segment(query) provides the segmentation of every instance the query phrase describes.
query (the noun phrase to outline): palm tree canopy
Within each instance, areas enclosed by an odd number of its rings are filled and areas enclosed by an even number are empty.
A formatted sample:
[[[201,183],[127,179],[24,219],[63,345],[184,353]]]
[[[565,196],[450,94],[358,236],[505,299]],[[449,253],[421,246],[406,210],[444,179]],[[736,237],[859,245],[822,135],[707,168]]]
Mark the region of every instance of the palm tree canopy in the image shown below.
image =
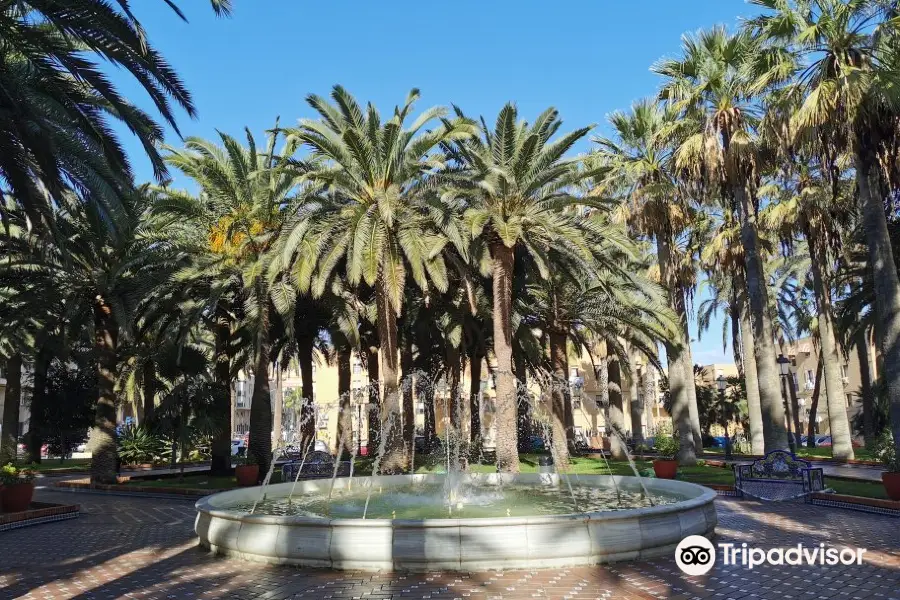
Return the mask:
[[[408,269],[420,288],[427,289],[429,280],[441,291],[447,287],[446,266],[441,252],[449,239],[464,251],[464,241],[443,222],[445,210],[429,190],[446,165],[442,155],[433,152],[440,144],[462,139],[472,134],[472,126],[461,119],[447,120],[444,109],[437,107],[426,110],[407,126],[407,121],[419,96],[417,89],[411,91],[402,107],[395,107],[392,117],[383,122],[376,107],[369,103],[364,110],[342,86],[335,86],[331,95],[332,102],[312,94],[306,100],[320,116],[319,120],[301,120],[297,128],[288,129],[288,139],[310,148],[313,162],[305,178],[321,190],[319,206],[310,214],[298,217],[288,224],[283,252],[285,261],[294,261],[294,277],[301,290],[321,295],[334,271],[340,264],[344,266],[348,283],[353,287],[363,283],[373,287],[378,279],[384,282],[391,306],[399,314]],[[439,118],[441,123],[431,131],[425,128]]]

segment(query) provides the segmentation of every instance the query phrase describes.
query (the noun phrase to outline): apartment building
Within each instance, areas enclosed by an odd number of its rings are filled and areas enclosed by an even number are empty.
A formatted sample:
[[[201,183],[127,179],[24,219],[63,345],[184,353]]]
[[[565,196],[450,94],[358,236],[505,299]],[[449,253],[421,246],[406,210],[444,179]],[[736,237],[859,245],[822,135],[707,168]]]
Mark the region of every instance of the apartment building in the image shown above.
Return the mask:
[[[799,419],[804,435],[808,430],[809,420],[811,416],[811,404],[818,377],[825,377],[818,373],[819,349],[811,337],[800,339],[793,343],[783,343],[777,350],[790,361],[789,365],[788,383],[796,393],[799,407]],[[841,364],[840,368],[847,413],[851,419],[862,410],[861,395],[861,372],[858,354],[854,351],[847,356],[840,355]],[[732,363],[703,365],[697,378],[698,383],[715,387],[718,376],[730,377],[739,375],[736,366]],[[826,434],[830,432],[823,379],[821,379],[819,401],[814,429],[815,433]],[[868,351],[871,373],[870,380],[874,381],[877,375],[874,346],[870,346]]]

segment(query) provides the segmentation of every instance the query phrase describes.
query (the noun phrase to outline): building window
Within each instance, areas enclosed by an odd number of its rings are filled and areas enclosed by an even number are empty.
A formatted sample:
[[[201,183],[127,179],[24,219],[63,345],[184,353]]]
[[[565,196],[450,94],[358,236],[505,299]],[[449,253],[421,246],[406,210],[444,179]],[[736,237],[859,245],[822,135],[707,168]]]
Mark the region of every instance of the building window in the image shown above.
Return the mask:
[[[570,368],[570,374],[569,372],[570,378],[574,378],[578,377],[578,369],[574,367]]]
[[[581,410],[582,406],[582,401],[580,397],[577,397],[572,399],[573,410]]]
[[[355,375],[359,375],[361,372],[361,364],[357,363],[355,363],[353,368],[353,372]]]
[[[846,381],[848,379],[847,366],[848,365],[841,365],[840,370],[841,375],[842,379]]]
[[[851,394],[846,394],[847,405],[848,409],[850,407],[852,407],[853,401],[853,395]]]
[[[795,371],[791,373],[791,375],[794,387],[795,390],[799,390],[799,384],[798,377],[796,371]]]

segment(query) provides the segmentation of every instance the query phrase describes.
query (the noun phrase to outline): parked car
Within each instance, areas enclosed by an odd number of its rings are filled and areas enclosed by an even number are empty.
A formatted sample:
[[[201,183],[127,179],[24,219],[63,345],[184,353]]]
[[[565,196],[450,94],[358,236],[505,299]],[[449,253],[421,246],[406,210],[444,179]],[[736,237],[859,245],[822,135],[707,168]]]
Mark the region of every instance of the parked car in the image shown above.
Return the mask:
[[[328,453],[329,451],[327,444],[321,440],[316,440],[314,444],[314,452],[323,452]]]
[[[233,439],[231,445],[231,456],[242,455],[246,454],[246,445],[243,439]]]
[[[832,446],[832,436],[828,435],[823,435],[816,438],[815,443],[817,447],[828,447]]]
[[[82,453],[88,452],[87,451],[88,442],[82,442],[75,447],[75,452]]]
[[[49,455],[49,444],[43,444],[40,451],[41,454],[41,458],[47,458]],[[17,446],[17,454],[23,455],[27,453],[27,446],[23,443],[19,443]]]

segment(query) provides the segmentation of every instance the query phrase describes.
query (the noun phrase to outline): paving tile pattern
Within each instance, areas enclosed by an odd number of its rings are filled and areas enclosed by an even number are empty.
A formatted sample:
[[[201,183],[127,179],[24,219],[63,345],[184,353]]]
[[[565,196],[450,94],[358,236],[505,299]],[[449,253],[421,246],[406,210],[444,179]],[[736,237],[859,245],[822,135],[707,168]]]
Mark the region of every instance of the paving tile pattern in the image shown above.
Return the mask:
[[[398,598],[461,599],[482,600],[506,598],[543,599],[681,599],[686,598],[887,600],[900,598],[900,518],[790,503],[766,504],[734,499],[718,499],[718,542],[747,542],[757,547],[834,545],[868,548],[863,566],[764,566],[753,570],[717,564],[709,574],[699,577],[685,577],[671,559],[552,570],[422,574],[346,572],[266,566],[213,556],[198,548],[193,534],[193,501],[39,491],[40,501],[81,503],[82,516],[78,519],[0,533],[0,599],[24,598],[37,600],[134,598],[139,599],[342,599],[385,600]]]

